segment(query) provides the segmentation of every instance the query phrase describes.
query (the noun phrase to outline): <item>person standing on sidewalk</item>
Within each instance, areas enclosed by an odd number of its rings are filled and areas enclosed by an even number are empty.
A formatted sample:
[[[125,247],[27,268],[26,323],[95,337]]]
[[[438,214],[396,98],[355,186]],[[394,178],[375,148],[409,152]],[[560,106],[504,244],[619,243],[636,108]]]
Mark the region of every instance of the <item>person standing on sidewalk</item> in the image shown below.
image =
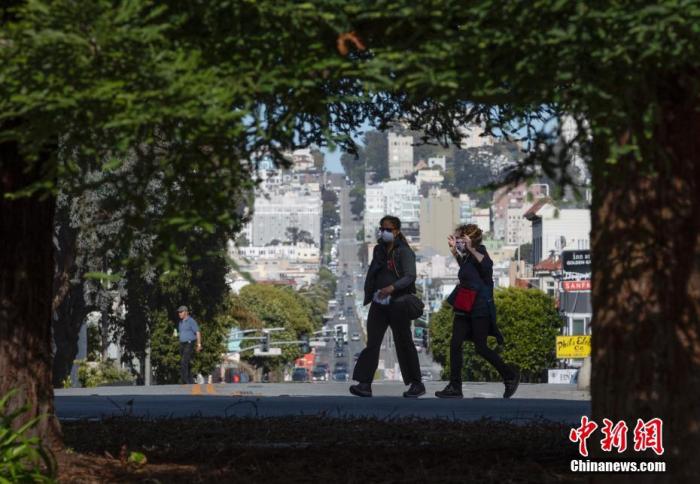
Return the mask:
[[[499,344],[503,344],[503,337],[497,327],[495,309],[493,298],[493,263],[482,243],[482,232],[476,224],[460,225],[453,235],[448,236],[448,243],[451,251],[459,263],[460,269],[458,274],[459,284],[448,298],[448,302],[454,307],[454,314],[450,353],[450,382],[444,390],[434,393],[439,398],[462,398],[462,386],[463,342],[472,339],[477,353],[495,367],[503,379],[505,387],[503,398],[509,398],[516,392],[519,382],[519,372],[506,365],[499,355],[487,345],[487,335],[495,336]]]
[[[198,353],[202,349],[201,340],[201,333],[198,324],[189,314],[187,306],[180,306],[177,311],[180,319],[178,327],[178,333],[180,345],[180,355],[181,359],[180,370],[180,382],[183,384],[190,384],[194,383],[190,369],[190,363],[195,349]]]
[[[365,294],[364,305],[371,304],[367,321],[367,345],[358,358],[353,374],[353,379],[359,383],[350,387],[350,392],[355,395],[365,397],[372,397],[371,385],[377,368],[382,340],[389,326],[392,330],[398,359],[404,383],[411,386],[402,395],[407,398],[416,398],[426,393],[422,382],[418,356],[413,339],[410,316],[406,304],[396,301],[402,296],[415,293],[416,268],[415,255],[401,231],[401,223],[399,217],[385,216],[380,220],[379,241],[374,249],[373,258],[368,269],[364,289]]]

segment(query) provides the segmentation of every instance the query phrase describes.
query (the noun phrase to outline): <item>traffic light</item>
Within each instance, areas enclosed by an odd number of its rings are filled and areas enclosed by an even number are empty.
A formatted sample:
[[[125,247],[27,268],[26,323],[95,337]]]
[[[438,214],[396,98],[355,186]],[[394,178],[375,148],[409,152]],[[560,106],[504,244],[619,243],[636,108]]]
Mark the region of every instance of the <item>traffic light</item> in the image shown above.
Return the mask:
[[[268,352],[269,351],[270,343],[270,333],[268,332],[264,332],[263,337],[261,344],[262,348],[260,349],[264,352]]]
[[[307,334],[303,334],[299,339],[303,342],[299,344],[299,348],[302,353],[303,354],[307,354],[310,352],[309,337]]]
[[[342,342],[343,340],[343,330],[340,326],[336,328],[336,342]]]

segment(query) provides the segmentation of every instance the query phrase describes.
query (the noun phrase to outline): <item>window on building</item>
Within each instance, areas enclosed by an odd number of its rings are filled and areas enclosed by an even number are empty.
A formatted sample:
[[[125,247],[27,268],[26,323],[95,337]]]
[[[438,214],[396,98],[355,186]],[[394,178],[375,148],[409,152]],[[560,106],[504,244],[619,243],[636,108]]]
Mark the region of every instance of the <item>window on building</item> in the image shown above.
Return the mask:
[[[586,334],[586,318],[573,318],[572,323],[572,335],[582,335]]]

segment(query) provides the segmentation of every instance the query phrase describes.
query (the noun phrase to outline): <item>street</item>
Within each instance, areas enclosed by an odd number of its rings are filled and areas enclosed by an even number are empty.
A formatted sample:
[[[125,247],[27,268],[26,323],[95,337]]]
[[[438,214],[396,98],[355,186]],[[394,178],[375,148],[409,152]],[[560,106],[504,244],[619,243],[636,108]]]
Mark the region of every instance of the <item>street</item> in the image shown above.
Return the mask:
[[[341,229],[338,244],[337,294],[338,308],[335,316],[324,329],[332,330],[338,324],[348,324],[347,343],[339,353],[331,342],[324,347],[318,347],[316,351],[316,364],[327,364],[331,370],[343,365],[348,369],[348,376],[351,378],[356,356],[365,347],[366,333],[362,314],[358,314],[364,295],[364,269],[358,257],[358,252],[363,242],[357,240],[357,233],[362,229],[362,222],[353,218],[350,201],[350,186],[343,180],[339,194]],[[392,380],[399,380],[400,376],[391,331],[387,331],[382,346],[379,362],[378,380],[385,379],[388,373]],[[419,353],[421,369],[427,379],[439,379],[440,366],[434,363],[430,357],[424,353]],[[351,337],[354,333],[360,336],[360,341],[352,341]]]
[[[577,390],[575,385],[522,384],[514,399],[502,400],[503,385],[499,383],[466,383],[463,389],[465,398],[461,400],[443,400],[434,397],[434,392],[444,387],[444,382],[426,382],[427,394],[419,399],[406,399],[400,396],[405,387],[399,382],[380,382],[373,385],[374,398],[353,397],[347,394],[347,383],[312,383],[180,385],[84,388],[78,389],[59,389],[55,391],[56,413],[62,419],[102,418],[106,416],[129,415],[142,417],[235,416],[269,416],[322,415],[332,417],[365,417],[388,418],[408,417],[427,418],[443,418],[470,421],[488,418],[500,420],[529,421],[541,419],[566,422],[577,422],[582,415],[590,414],[589,394]]]

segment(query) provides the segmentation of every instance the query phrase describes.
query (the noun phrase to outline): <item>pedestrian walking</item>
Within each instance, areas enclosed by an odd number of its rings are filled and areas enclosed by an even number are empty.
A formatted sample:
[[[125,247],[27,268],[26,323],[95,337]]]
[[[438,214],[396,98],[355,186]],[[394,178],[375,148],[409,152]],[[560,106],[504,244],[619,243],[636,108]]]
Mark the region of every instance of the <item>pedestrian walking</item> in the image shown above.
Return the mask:
[[[411,320],[422,315],[422,303],[415,295],[416,266],[415,255],[401,231],[401,222],[398,217],[386,216],[381,219],[378,237],[378,243],[373,250],[373,257],[367,272],[364,288],[364,305],[371,304],[367,321],[367,346],[359,355],[353,374],[353,379],[360,383],[350,386],[350,392],[355,395],[365,397],[372,397],[371,385],[378,365],[381,344],[387,328],[391,327],[397,355],[404,383],[411,386],[402,395],[407,398],[416,398],[426,393],[422,382],[418,357],[411,329]]]
[[[454,310],[454,314],[450,352],[450,381],[444,390],[434,393],[438,398],[462,398],[462,384],[463,344],[465,340],[471,340],[474,344],[476,352],[497,369],[505,384],[504,398],[510,398],[517,390],[520,376],[518,371],[506,365],[499,355],[487,345],[487,335],[496,337],[498,344],[502,346],[504,339],[496,324],[496,315],[493,297],[493,263],[482,243],[482,232],[476,224],[460,225],[453,235],[448,236],[448,243],[451,251],[459,263],[459,283],[448,299]]]
[[[183,384],[190,384],[194,383],[190,369],[190,364],[195,349],[198,353],[202,349],[201,340],[201,333],[198,324],[190,315],[187,306],[181,306],[176,310],[180,319],[178,327],[178,333],[180,345],[180,382]]]

